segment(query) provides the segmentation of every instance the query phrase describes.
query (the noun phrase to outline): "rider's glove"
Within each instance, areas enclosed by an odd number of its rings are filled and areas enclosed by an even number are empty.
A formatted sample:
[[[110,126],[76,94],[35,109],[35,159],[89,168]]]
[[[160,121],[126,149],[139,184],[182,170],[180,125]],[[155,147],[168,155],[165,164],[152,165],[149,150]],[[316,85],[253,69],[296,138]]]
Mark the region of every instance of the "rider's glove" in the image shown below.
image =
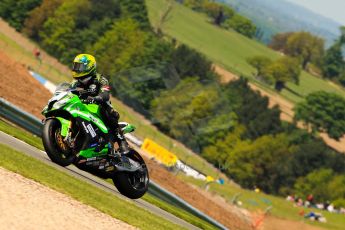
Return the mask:
[[[88,96],[90,97],[86,97],[88,98],[83,100],[82,99],[83,103],[90,104],[97,104],[102,102],[102,98],[98,96],[94,97]]]

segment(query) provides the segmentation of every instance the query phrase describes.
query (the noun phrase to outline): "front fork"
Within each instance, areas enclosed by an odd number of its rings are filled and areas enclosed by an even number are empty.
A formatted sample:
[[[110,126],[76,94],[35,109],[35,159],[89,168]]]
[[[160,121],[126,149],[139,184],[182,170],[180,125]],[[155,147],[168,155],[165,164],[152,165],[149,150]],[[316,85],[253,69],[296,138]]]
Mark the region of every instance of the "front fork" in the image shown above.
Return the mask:
[[[49,117],[42,120],[43,125],[47,120],[51,119],[55,119],[59,121],[61,125],[60,135],[61,137],[61,141],[68,145],[69,148],[74,149],[75,145],[75,140],[79,133],[74,137],[76,138],[72,138],[72,126],[73,124],[72,119],[68,120],[60,117]]]
[[[75,138],[72,138],[72,129],[73,123],[71,119],[68,126],[68,129],[66,137],[65,135],[64,141],[68,144],[71,149],[74,149],[75,145],[75,141],[79,134],[79,131],[76,135]]]

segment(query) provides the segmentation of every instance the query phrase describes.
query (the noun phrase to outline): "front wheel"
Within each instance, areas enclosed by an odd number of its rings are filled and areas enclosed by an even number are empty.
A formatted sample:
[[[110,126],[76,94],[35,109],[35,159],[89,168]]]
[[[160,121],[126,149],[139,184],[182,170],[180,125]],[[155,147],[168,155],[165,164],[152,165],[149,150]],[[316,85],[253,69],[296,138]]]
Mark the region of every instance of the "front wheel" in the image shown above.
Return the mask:
[[[61,124],[58,120],[54,119],[48,119],[45,123],[43,128],[42,135],[42,140],[44,147],[45,150],[51,160],[59,165],[64,167],[69,165],[74,162],[75,158],[68,146],[64,143],[63,138],[61,135]]]
[[[147,167],[143,159],[140,154],[133,150],[131,150],[126,156],[137,164],[141,166],[141,169],[134,172],[117,172],[115,176],[113,177],[113,181],[116,187],[121,194],[129,198],[133,199],[137,199],[141,197],[145,194],[148,189],[149,181],[149,176]]]

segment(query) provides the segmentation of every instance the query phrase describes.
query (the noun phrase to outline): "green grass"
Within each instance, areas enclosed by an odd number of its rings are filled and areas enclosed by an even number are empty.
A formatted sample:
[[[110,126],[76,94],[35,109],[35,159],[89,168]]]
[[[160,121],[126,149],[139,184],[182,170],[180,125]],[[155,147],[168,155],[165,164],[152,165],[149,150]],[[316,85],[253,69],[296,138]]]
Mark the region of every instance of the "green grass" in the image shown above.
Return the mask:
[[[113,195],[65,173],[59,170],[45,164],[33,158],[12,149],[5,145],[0,144],[1,156],[0,166],[34,180],[57,191],[65,194],[87,205],[89,205],[113,217],[128,223],[142,229],[184,229],[179,226],[170,222],[143,209],[138,207],[132,203],[121,199]]]
[[[22,129],[23,128],[16,127],[0,119],[0,131],[4,132],[29,144],[41,150],[44,150],[42,142],[40,138]]]
[[[311,209],[300,207],[293,207],[293,203],[289,202],[282,198],[262,193],[257,193],[253,191],[242,189],[238,187],[233,186],[229,184],[222,185],[214,183],[209,186],[209,191],[216,193],[224,198],[230,203],[235,196],[239,195],[238,200],[243,203],[242,207],[249,210],[254,211],[263,211],[270,206],[274,207],[270,210],[270,214],[276,217],[296,221],[304,221],[309,224],[315,225],[327,229],[338,230],[342,230],[345,225],[345,219],[343,214],[329,213],[331,212],[316,210],[318,209]],[[327,219],[327,223],[310,222],[306,220],[298,214],[300,210],[304,210],[306,214],[311,211],[318,212],[322,213]],[[204,186],[204,182],[180,174],[178,177],[184,180],[201,188]]]
[[[178,41],[188,45],[204,54],[215,63],[238,75],[248,76],[251,80],[255,80],[251,77],[254,70],[246,61],[247,58],[257,55],[263,55],[273,59],[279,58],[280,54],[268,48],[262,44],[239,34],[233,31],[228,31],[212,25],[206,15],[195,12],[190,9],[179,4],[175,4],[167,22],[163,25],[163,32],[170,37],[174,38]],[[282,91],[282,95],[293,102],[298,102],[302,100],[304,96],[314,91],[323,90],[331,92],[335,92],[345,97],[345,90],[333,85],[326,81],[313,76],[308,73],[302,72],[299,86],[288,82],[288,86],[294,93],[286,90]],[[167,0],[146,0],[146,4],[149,12],[149,17],[152,24],[156,25],[162,11],[166,8]],[[255,81],[256,84],[263,86],[260,82]],[[296,95],[303,95],[301,97]]]
[[[149,194],[145,194],[143,198],[146,201],[172,214],[190,223],[203,229],[216,229],[212,225],[177,207],[175,207],[165,202],[160,200]],[[15,127],[9,124],[4,121],[0,120],[0,131],[6,132],[8,134],[12,136],[22,140],[27,143],[39,149],[44,150],[41,138],[31,134],[26,131],[21,129],[22,128]],[[108,179],[107,182],[113,184],[112,180]]]

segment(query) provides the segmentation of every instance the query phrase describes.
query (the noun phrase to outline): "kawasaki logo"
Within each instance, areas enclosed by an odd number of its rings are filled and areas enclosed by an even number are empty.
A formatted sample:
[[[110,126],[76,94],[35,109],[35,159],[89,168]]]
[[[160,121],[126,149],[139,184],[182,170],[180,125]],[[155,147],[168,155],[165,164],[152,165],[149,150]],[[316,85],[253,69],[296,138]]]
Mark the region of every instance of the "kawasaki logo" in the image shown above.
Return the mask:
[[[88,132],[89,134],[89,131],[84,122],[82,122],[82,124],[87,134]]]

